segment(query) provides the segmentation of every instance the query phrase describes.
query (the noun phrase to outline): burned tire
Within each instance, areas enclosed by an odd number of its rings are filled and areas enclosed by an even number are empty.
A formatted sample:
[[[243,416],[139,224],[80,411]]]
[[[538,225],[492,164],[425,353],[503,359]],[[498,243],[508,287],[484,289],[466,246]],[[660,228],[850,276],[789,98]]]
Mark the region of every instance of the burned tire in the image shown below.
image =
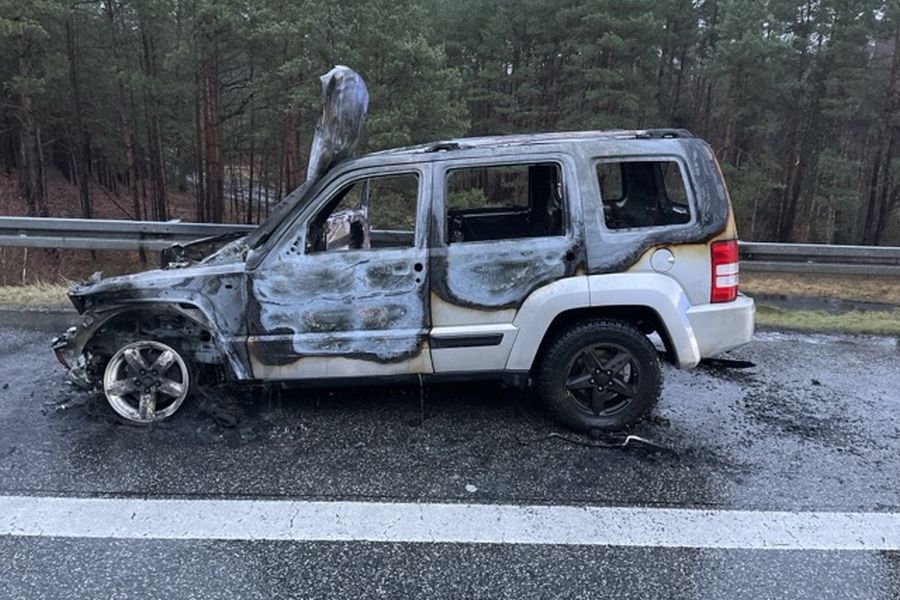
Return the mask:
[[[146,425],[164,420],[175,414],[188,396],[194,379],[187,360],[172,346],[154,340],[139,340],[124,345],[110,359],[105,368],[102,383],[102,391],[111,408],[123,419],[132,424]]]
[[[541,397],[554,416],[571,428],[582,431],[600,430],[605,431],[621,430],[639,421],[654,408],[660,396],[662,379],[660,362],[655,348],[648,338],[636,327],[626,322],[615,320],[592,320],[579,323],[559,334],[549,345],[540,364],[537,377]]]

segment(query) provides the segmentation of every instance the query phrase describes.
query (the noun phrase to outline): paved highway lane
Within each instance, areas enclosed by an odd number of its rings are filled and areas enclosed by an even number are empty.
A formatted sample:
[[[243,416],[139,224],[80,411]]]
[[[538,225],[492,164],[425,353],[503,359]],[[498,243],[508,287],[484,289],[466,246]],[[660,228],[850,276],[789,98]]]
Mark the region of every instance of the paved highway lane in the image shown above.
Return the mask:
[[[119,541],[0,538],[0,581],[8,582],[0,596],[26,598],[240,598],[244,599],[297,598],[487,598],[518,600],[523,598],[707,599],[893,599],[900,584],[900,556],[858,552],[720,551],[685,549],[500,546],[496,545],[347,543]]]
[[[488,384],[429,386],[423,408],[417,387],[368,388],[239,395],[220,393],[190,406],[174,421],[144,429],[118,424],[104,405],[68,387],[48,347],[52,326],[23,318],[0,329],[0,495],[87,498],[252,500],[485,505],[704,509],[730,516],[735,510],[758,512],[762,522],[774,513],[841,513],[867,524],[867,514],[900,514],[900,352],[894,339],[766,333],[732,356],[758,364],[746,371],[702,368],[691,372],[667,371],[664,398],[655,417],[634,432],[662,447],[590,448],[548,436],[560,432],[530,395]],[[697,547],[690,538],[663,549],[654,537],[638,547],[599,545],[460,542],[454,543],[282,540],[60,538],[65,532],[50,530],[38,537],[0,536],[0,595],[59,597],[67,589],[120,590],[123,597],[149,591],[151,596],[217,596],[321,595],[455,597],[550,597],[560,592],[572,597],[896,597],[900,592],[900,557],[891,550],[773,550]]]

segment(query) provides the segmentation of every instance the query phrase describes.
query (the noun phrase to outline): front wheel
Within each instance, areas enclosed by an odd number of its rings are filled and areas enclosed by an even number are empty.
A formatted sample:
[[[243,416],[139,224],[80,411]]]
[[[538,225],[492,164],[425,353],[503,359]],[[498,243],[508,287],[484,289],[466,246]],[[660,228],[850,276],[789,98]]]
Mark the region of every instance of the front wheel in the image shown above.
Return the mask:
[[[187,396],[192,382],[186,360],[173,348],[160,342],[142,339],[125,345],[114,354],[106,366],[103,379],[103,392],[112,409],[120,416],[129,422],[144,425],[163,420],[173,415],[180,407]]]
[[[551,342],[539,366],[538,381],[543,401],[559,420],[576,430],[587,431],[595,430],[610,431],[620,430],[634,424],[650,412],[659,400],[662,379],[660,362],[656,350],[648,338],[637,328],[629,323],[616,320],[593,320],[576,324],[562,333]]]

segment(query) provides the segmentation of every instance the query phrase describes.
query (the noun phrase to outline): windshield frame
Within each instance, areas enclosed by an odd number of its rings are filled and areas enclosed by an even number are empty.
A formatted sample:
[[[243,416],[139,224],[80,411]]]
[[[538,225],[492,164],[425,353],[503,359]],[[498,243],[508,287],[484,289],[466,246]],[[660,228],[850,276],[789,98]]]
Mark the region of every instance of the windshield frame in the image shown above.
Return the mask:
[[[288,215],[296,208],[304,205],[303,201],[306,199],[317,180],[307,180],[281,200],[276,206],[267,219],[246,236],[245,243],[249,249],[254,250],[264,245]]]

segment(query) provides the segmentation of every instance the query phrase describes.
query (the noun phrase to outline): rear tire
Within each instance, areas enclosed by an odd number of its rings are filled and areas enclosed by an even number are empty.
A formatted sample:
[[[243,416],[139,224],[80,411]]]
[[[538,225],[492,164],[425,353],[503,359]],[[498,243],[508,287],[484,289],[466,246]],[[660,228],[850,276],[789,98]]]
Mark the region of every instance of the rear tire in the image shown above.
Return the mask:
[[[635,424],[650,413],[659,400],[662,382],[662,370],[655,347],[638,328],[627,322],[610,319],[598,319],[578,323],[560,333],[550,344],[541,360],[537,375],[540,394],[543,401],[556,418],[571,428],[580,431],[612,431],[621,430]]]

